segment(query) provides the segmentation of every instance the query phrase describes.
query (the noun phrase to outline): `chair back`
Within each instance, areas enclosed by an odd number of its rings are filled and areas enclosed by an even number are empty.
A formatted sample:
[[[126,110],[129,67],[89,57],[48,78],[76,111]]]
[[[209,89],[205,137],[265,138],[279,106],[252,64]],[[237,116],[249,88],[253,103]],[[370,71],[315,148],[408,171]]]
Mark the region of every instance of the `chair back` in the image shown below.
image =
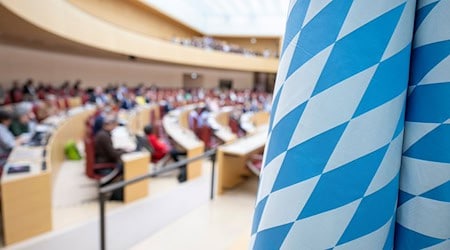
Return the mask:
[[[92,141],[94,134],[94,117],[92,116],[90,116],[86,119],[85,124],[85,135],[91,139]]]
[[[208,126],[203,126],[196,129],[196,134],[199,139],[204,142],[205,147],[208,148],[212,148],[213,146],[211,141],[213,134],[213,133],[212,129]]]
[[[165,107],[166,106],[160,105],[159,107],[160,113],[160,117],[162,118],[165,114],[165,110],[166,112]]]
[[[238,121],[230,117],[229,122],[229,126],[232,132],[237,135],[238,138],[245,136],[245,132],[240,128],[239,123]]]
[[[97,176],[94,171],[95,157],[95,150],[94,143],[92,137],[88,136],[85,136],[84,140],[85,152],[85,167],[86,175],[90,178],[92,178],[96,179],[98,177]]]
[[[18,103],[18,102],[22,102],[24,98],[24,97],[23,93],[19,90],[17,90],[13,92],[13,100],[14,98],[13,102]]]

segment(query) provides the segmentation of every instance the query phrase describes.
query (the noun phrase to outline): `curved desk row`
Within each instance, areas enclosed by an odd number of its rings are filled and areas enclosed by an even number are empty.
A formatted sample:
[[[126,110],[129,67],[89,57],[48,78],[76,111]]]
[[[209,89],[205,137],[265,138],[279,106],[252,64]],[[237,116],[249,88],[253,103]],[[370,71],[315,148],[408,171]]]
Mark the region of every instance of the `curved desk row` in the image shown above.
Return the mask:
[[[257,112],[248,112],[241,115],[240,122],[241,126],[245,131],[248,134],[252,134],[258,131],[257,127],[258,128],[265,125],[269,123],[269,121],[270,113],[266,111],[261,111]]]
[[[234,141],[237,137],[237,135],[232,132],[229,126],[230,117],[230,113],[232,112],[234,107],[230,106],[225,106],[227,107],[222,107],[219,111],[215,112],[212,113],[209,120],[209,123],[214,130],[214,135],[225,143],[228,143]]]
[[[163,121],[163,125],[164,129],[169,136],[181,147],[186,151],[188,159],[202,154],[203,154],[205,146],[203,142],[199,140],[192,130],[188,129],[188,116],[190,111],[195,108],[195,105],[189,105],[177,109],[170,112],[164,116]],[[202,161],[197,161],[187,164],[187,179],[189,180],[197,177],[201,175],[202,169]]]
[[[51,135],[46,146],[33,147],[25,146],[15,147],[8,158],[1,180],[1,196],[4,238],[5,246],[52,230],[52,186],[60,167],[65,160],[64,145],[68,140],[81,141],[85,134],[85,120],[95,112],[95,108],[87,106],[70,109],[65,115],[50,117],[42,122],[51,126]],[[143,152],[136,152],[123,155],[124,167],[124,178],[128,179],[148,173],[148,167],[150,160],[149,153]],[[130,131],[134,132],[141,131],[144,126],[150,122],[150,113],[153,109],[159,113],[159,108],[154,105],[139,107],[126,118]],[[148,191],[148,182],[143,181],[126,187],[124,191],[124,199],[126,203],[146,196]],[[9,168],[13,166],[23,166],[28,165],[31,169],[25,173],[8,174]]]
[[[15,147],[8,158],[1,180],[3,228],[5,245],[8,245],[31,237],[52,230],[52,181],[64,159],[64,145],[69,139],[76,140],[81,139],[84,132],[84,120],[95,110],[92,108],[74,108],[63,116],[56,116],[46,119],[45,123],[51,126],[51,130],[52,134],[46,146],[31,147],[29,146],[21,146]],[[22,173],[7,173],[14,167],[29,166],[30,171]]]
[[[266,143],[268,130],[269,116],[269,112],[256,112],[258,113],[247,114],[244,118],[248,125],[247,127],[251,129],[246,136],[219,147],[217,152],[218,162],[218,184],[217,193],[222,194],[227,189],[232,188],[239,184],[244,180],[243,177],[250,176],[252,175],[251,171],[245,166],[247,162],[253,154],[262,153]]]

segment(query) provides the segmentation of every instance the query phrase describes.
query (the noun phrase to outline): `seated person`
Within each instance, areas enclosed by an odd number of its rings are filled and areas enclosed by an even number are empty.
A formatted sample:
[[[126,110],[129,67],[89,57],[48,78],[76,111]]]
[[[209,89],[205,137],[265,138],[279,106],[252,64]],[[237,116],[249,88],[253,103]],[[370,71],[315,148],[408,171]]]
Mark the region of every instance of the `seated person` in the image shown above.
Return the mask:
[[[179,160],[179,156],[185,156],[187,152],[181,152],[177,150],[172,148],[164,142],[158,138],[154,131],[153,127],[150,125],[148,125],[144,127],[144,132],[151,146],[153,147],[154,151],[152,154],[152,157],[158,160],[162,159],[163,158],[167,155],[171,155],[170,156],[173,161],[177,161]],[[180,173],[178,177],[179,182],[183,182],[186,181],[187,177],[186,167],[185,165],[180,168]]]
[[[112,139],[111,132],[117,125],[117,120],[115,116],[111,115],[108,115],[104,117],[102,125],[102,129],[96,133],[94,138],[95,158],[95,163],[116,163],[116,168],[119,170],[115,176],[108,178],[112,180],[102,184],[106,185],[111,182],[118,181],[122,180],[123,172],[123,163],[121,159],[121,155],[126,151],[119,149],[114,149]],[[120,189],[113,192],[112,199],[117,200],[123,200],[123,189]],[[105,175],[110,174],[111,170],[106,169],[104,173],[100,173]]]
[[[35,117],[34,113],[32,112],[32,108],[33,108],[32,104],[28,102],[24,102],[17,104],[14,108],[14,116],[12,121],[9,127],[9,129],[15,137],[28,133],[32,133],[36,125],[34,121]]]
[[[210,126],[208,119],[210,115],[210,112],[208,108],[206,107],[202,107],[200,114],[198,118],[198,124],[197,122],[198,127],[209,126]]]
[[[15,139],[14,136],[8,128],[11,123],[12,119],[12,115],[9,111],[0,110],[0,166],[3,166],[6,161],[9,154],[13,148],[14,146],[22,144],[21,143],[21,139]]]
[[[202,111],[202,107],[199,106],[194,109],[195,110],[190,111],[189,115],[188,116],[188,125],[190,129],[194,131],[199,127],[200,127],[200,115]]]
[[[114,149],[112,139],[111,132],[117,125],[117,119],[112,115],[108,115],[103,119],[102,126],[101,130],[96,133],[94,138],[95,156],[95,163],[117,163],[118,167],[122,164],[121,155],[126,151],[119,149]]]
[[[58,108],[56,96],[52,94],[49,94],[45,96],[45,100],[44,101],[40,101],[36,103],[37,107],[36,114],[36,118],[39,122],[51,116],[56,115],[59,113],[59,108]]]
[[[96,115],[94,119],[93,130],[94,135],[102,129],[103,125],[103,121],[106,116],[113,115],[115,114],[112,107],[108,105],[108,106],[103,107],[103,110]]]
[[[132,109],[136,106],[135,99],[134,101],[135,97],[134,94],[131,92],[127,92],[121,101],[120,108],[123,109],[128,110]]]

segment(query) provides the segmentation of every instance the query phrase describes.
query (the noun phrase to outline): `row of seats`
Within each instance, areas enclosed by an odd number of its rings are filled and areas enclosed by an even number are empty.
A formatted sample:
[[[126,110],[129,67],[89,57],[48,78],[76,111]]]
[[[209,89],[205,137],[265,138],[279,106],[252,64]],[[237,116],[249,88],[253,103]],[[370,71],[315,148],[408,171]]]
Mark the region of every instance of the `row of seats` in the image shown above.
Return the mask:
[[[84,138],[85,155],[86,159],[85,166],[86,175],[90,178],[97,180],[99,180],[104,176],[103,172],[108,172],[103,170],[114,169],[117,165],[114,163],[95,163],[95,141],[94,139],[95,133],[94,129],[95,125],[95,118],[101,115],[101,111],[97,110],[94,114],[88,117],[85,124],[85,130],[86,132]],[[162,127],[160,122],[157,118],[154,109],[151,109],[149,113],[151,124],[154,129],[156,129],[157,133],[160,137],[165,135]],[[136,135],[136,138],[138,146],[147,150],[151,153],[155,151],[153,148],[145,137],[140,136]],[[158,163],[159,159],[151,157],[151,163]]]

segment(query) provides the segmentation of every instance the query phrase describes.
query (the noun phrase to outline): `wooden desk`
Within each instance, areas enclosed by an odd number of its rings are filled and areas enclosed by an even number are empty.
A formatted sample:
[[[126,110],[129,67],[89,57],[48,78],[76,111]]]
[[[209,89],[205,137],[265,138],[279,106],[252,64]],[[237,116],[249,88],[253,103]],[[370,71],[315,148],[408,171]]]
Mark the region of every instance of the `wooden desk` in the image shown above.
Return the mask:
[[[145,175],[149,172],[150,156],[149,152],[135,152],[122,155],[122,159],[124,163],[124,180],[129,180],[139,176]],[[124,202],[127,203],[146,197],[148,194],[149,183],[149,179],[147,179],[142,181],[129,185],[124,188]]]
[[[3,227],[5,243],[7,245],[18,242],[49,231],[52,229],[52,183],[60,166],[65,159],[64,150],[64,144],[71,139],[77,141],[81,140],[84,135],[85,121],[95,109],[78,107],[70,110],[65,115],[50,117],[43,122],[54,127],[52,134],[46,146],[38,147],[31,147],[23,146],[15,147],[9,157],[0,182],[2,193],[1,201],[2,205]],[[23,164],[32,166],[30,173],[8,174],[8,169],[11,164]],[[46,168],[42,169],[44,161]],[[44,148],[46,153],[44,157]]]
[[[173,112],[174,113],[170,112],[173,116],[177,116],[178,122],[178,123],[182,128],[189,129],[189,113],[197,107],[197,104],[189,104],[191,105],[186,105],[179,108],[173,111]]]
[[[258,127],[269,123],[270,115],[270,113],[266,111],[261,111],[254,113],[252,117],[251,116],[251,120],[255,126],[256,127]]]
[[[222,194],[225,189],[234,187],[243,181],[243,177],[248,176],[252,174],[246,166],[246,162],[252,154],[259,153],[263,151],[267,138],[267,129],[251,135],[244,137],[226,145],[219,147],[217,155],[218,159],[218,193]]]
[[[85,122],[89,116],[95,112],[95,107],[82,108],[84,107],[78,107],[73,109],[72,109],[65,115],[60,118],[55,118],[55,120],[62,119],[57,124],[55,129],[52,134],[46,147],[47,153],[47,159],[46,157],[47,166],[51,171],[53,178],[56,177],[58,172],[61,165],[65,160],[64,145],[70,140],[77,142],[82,140],[85,134]],[[50,121],[53,118],[49,118]]]
[[[187,158],[191,158],[203,154],[204,150],[204,143],[198,139],[192,131],[186,128],[179,123],[180,114],[185,114],[187,111],[180,112],[180,110],[170,111],[163,119],[163,126],[168,135],[181,147],[186,150],[187,154]],[[202,171],[202,161],[198,161],[187,164],[187,176],[188,180],[195,178],[200,176]]]
[[[48,168],[42,171],[42,164],[44,160],[43,153],[43,147],[27,147],[21,146],[15,148],[12,152],[5,167],[1,180],[1,195],[4,236],[5,246],[52,230],[52,215],[51,211],[52,203],[51,195],[52,191],[51,186],[51,170]],[[24,173],[8,174],[8,169],[14,165],[30,165],[30,172]]]
[[[68,107],[70,108],[79,107],[83,105],[82,98],[80,97],[70,97],[67,99]]]
[[[233,107],[223,107],[217,112],[211,113],[210,117],[209,117],[208,121],[213,129],[214,129],[214,135],[225,143],[228,143],[234,141],[237,137],[237,135],[232,132],[229,126],[229,120],[230,112],[232,111]]]
[[[270,115],[270,113],[266,111],[261,111],[257,112],[251,112],[242,114],[240,121],[241,126],[245,131],[248,134],[256,133],[258,127],[266,125],[269,123]]]
[[[143,128],[147,125],[151,124],[151,111],[155,112],[155,118],[159,117],[159,105],[143,105],[139,106],[132,110],[121,110],[118,115],[120,120],[126,121],[126,125],[129,131],[133,134],[140,134],[143,132]]]
[[[124,164],[124,175],[123,173],[124,180],[128,180],[140,176],[147,174],[149,172],[149,168],[151,157],[149,152],[131,152],[131,153],[122,154],[121,158]],[[112,132],[112,139],[114,147],[130,151],[134,150],[136,147],[136,142],[133,135],[132,136],[125,126],[120,126],[115,128]],[[126,203],[131,202],[145,197],[148,195],[149,179],[133,184],[129,185],[124,188],[124,202]]]

